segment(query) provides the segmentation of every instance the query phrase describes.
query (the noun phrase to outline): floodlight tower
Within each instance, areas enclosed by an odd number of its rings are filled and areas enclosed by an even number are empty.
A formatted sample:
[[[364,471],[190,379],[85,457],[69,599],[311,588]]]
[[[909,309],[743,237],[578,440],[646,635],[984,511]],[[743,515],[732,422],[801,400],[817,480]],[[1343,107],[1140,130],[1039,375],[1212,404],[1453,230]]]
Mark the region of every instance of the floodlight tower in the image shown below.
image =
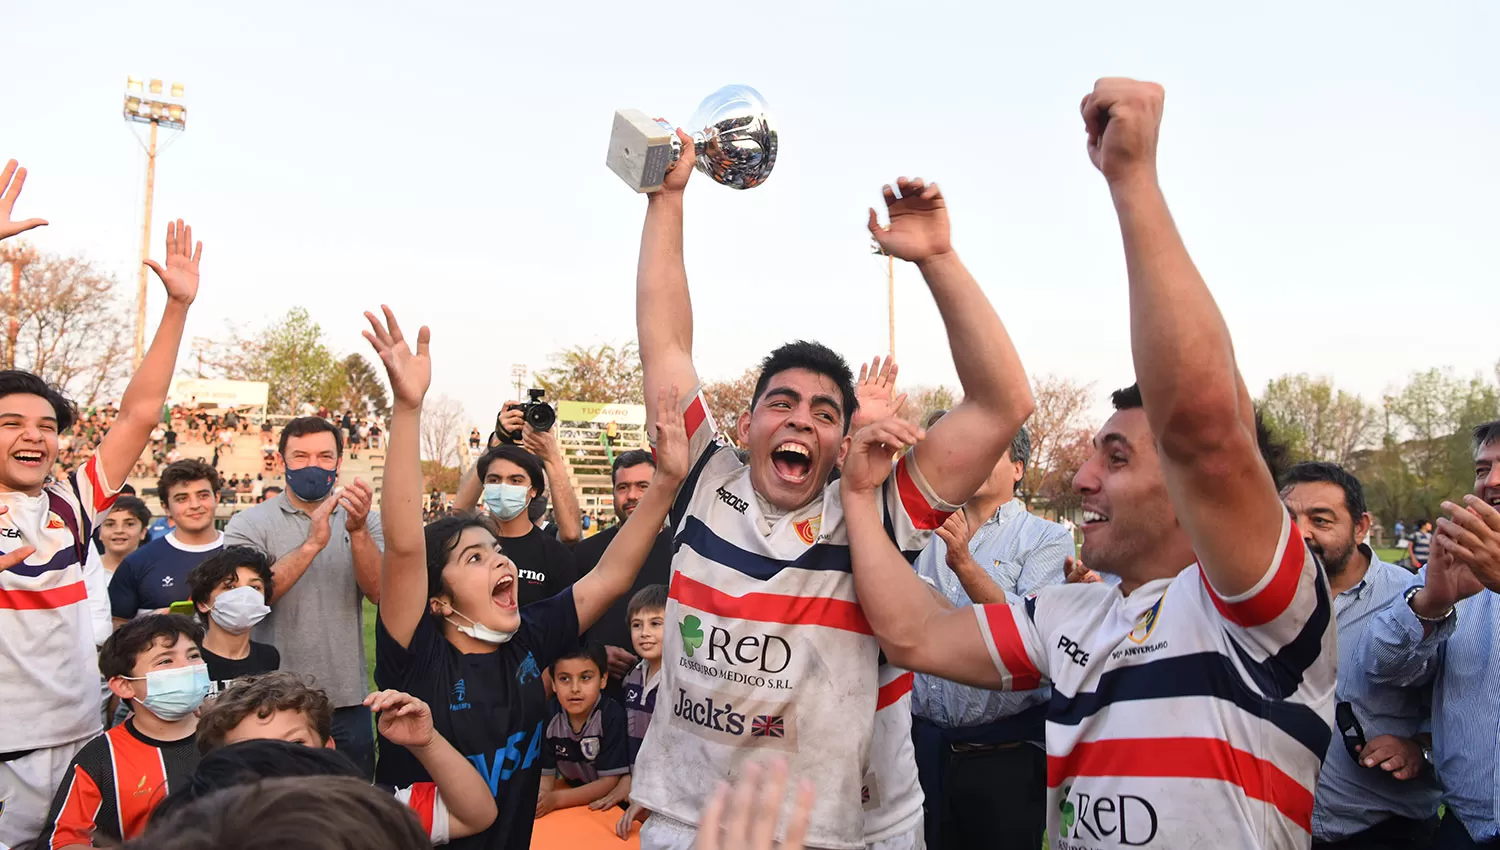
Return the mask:
[[[148,258],[151,232],[155,169],[158,150],[158,129],[164,128],[181,132],[185,130],[186,108],[183,103],[184,85],[175,82],[170,85],[169,94],[164,94],[162,81],[154,78],[146,85],[141,78],[130,76],[127,81],[123,112],[126,121],[150,124],[149,141],[146,145],[147,163],[141,258],[138,279],[138,295],[133,357],[133,365],[138,368],[144,355],[147,294],[147,267],[143,262]]]

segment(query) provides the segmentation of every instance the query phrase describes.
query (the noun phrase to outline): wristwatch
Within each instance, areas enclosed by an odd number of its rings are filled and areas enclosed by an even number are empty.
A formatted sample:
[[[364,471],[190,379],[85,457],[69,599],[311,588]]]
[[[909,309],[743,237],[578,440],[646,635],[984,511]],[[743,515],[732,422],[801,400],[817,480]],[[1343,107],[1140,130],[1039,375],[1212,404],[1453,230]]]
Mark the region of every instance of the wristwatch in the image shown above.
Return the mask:
[[[1415,611],[1412,607],[1412,601],[1415,595],[1424,588],[1419,585],[1409,588],[1404,594],[1404,599],[1408,607],[1412,608],[1412,612],[1417,619],[1425,624],[1438,625],[1452,617],[1456,609],[1456,606],[1450,606],[1443,614],[1438,617],[1434,618],[1425,617]]]

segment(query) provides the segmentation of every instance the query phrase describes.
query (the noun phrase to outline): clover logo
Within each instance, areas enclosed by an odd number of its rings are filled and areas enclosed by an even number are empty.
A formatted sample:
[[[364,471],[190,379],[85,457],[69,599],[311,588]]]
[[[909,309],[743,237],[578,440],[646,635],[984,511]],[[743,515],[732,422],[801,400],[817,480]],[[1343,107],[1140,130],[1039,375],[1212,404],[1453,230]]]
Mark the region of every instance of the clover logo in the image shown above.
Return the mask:
[[[703,633],[700,619],[694,615],[688,615],[679,623],[679,628],[685,650],[688,657],[692,657],[695,649],[701,647],[703,642]]]
[[[1075,821],[1076,815],[1075,806],[1068,798],[1072,786],[1063,786],[1062,791],[1062,798],[1059,804],[1059,809],[1061,816],[1060,838],[1066,838],[1071,830]]]

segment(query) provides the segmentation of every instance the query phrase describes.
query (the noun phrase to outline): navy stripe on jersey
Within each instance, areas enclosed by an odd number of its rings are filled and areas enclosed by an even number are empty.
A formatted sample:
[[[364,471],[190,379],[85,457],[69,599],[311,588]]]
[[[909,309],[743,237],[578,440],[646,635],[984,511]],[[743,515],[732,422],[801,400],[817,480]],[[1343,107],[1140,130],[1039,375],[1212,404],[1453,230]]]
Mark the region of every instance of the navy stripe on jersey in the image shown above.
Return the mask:
[[[851,572],[850,551],[848,547],[829,544],[815,544],[795,560],[783,560],[747,551],[717,535],[698,517],[691,516],[686,519],[674,543],[674,549],[686,545],[704,558],[759,580],[770,579],[787,567],[809,570]]]
[[[1048,721],[1062,725],[1075,726],[1112,705],[1132,701],[1181,697],[1205,696],[1230,702],[1251,715],[1264,718],[1321,758],[1326,754],[1333,732],[1316,711],[1305,705],[1267,699],[1251,691],[1237,675],[1228,658],[1217,652],[1203,652],[1167,658],[1108,671],[1101,675],[1096,690],[1081,692],[1070,699],[1054,689],[1047,716]]]
[[[673,530],[678,528],[687,512],[699,482],[706,467],[715,454],[724,447],[715,441],[710,441],[679,489],[678,493],[669,513],[670,526]],[[676,552],[676,545],[674,541],[673,552],[674,557]]]
[[[1024,609],[1028,619],[1035,623],[1036,613],[1036,596],[1029,594],[1024,598]]]
[[[1277,699],[1289,699],[1301,685],[1304,673],[1317,659],[1322,650],[1322,638],[1328,627],[1331,611],[1328,588],[1323,578],[1322,564],[1313,554],[1317,574],[1314,583],[1316,598],[1315,606],[1303,628],[1294,639],[1283,646],[1278,652],[1259,662],[1253,660],[1233,637],[1233,633],[1226,630],[1238,658],[1255,684],[1268,696]]]

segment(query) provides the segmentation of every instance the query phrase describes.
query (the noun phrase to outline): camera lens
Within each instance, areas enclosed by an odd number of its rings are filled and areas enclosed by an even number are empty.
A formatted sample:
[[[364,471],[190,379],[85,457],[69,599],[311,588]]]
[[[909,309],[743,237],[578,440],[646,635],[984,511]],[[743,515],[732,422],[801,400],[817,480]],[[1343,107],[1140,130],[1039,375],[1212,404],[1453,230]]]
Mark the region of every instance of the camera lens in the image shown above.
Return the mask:
[[[555,410],[549,405],[543,402],[536,402],[529,405],[525,413],[525,421],[536,431],[546,431],[552,428],[556,420]]]

